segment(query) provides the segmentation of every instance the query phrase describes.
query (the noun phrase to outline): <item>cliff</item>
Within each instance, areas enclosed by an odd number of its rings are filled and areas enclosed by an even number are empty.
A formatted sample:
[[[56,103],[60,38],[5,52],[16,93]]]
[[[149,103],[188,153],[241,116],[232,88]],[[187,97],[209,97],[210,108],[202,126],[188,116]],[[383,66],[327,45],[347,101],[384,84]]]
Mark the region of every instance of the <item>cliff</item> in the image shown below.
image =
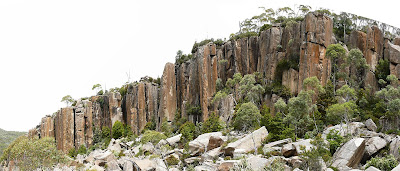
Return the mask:
[[[30,135],[46,136],[55,137],[58,148],[65,152],[72,148],[78,148],[82,145],[89,146],[93,144],[94,130],[105,126],[111,128],[116,121],[120,121],[130,126],[134,133],[140,134],[147,123],[154,120],[158,130],[164,121],[173,121],[176,113],[192,122],[205,121],[213,111],[218,114],[222,120],[228,122],[234,111],[236,95],[226,97],[216,104],[211,104],[212,98],[216,92],[218,78],[224,83],[236,73],[244,75],[257,72],[261,74],[264,82],[269,83],[279,80],[282,85],[288,88],[293,95],[298,94],[303,88],[303,80],[309,77],[316,76],[322,85],[326,85],[331,75],[332,65],[331,61],[325,54],[328,46],[337,42],[333,32],[333,24],[332,19],[324,15],[316,13],[308,13],[303,21],[285,25],[275,25],[256,36],[227,41],[221,46],[211,43],[202,46],[193,54],[193,58],[180,64],[167,63],[163,72],[160,85],[147,81],[128,84],[127,93],[123,95],[117,92],[110,92],[103,95],[94,96],[84,100],[78,100],[75,106],[62,108],[53,116],[45,116],[38,127],[30,131]],[[380,59],[388,59],[390,63],[390,72],[400,78],[400,39],[395,39],[391,42],[385,38],[382,32],[378,27],[372,26],[367,29],[367,33],[359,31],[353,31],[346,43],[361,50],[370,68],[363,76],[364,86],[370,85],[374,90],[378,90],[378,82],[375,76],[375,69]],[[281,73],[277,73],[279,62],[283,60],[291,60],[298,61],[297,66],[285,69]],[[266,93],[261,102],[270,106],[278,99],[274,93]],[[189,115],[187,111],[188,106],[198,106],[202,111],[201,115]]]

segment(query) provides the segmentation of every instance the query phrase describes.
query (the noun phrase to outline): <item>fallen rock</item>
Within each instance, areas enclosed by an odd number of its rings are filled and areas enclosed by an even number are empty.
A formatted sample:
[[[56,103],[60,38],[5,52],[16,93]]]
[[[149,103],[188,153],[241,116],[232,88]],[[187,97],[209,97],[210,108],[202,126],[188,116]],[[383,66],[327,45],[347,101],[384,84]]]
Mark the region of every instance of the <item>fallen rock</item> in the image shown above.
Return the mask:
[[[363,138],[354,138],[347,142],[341,147],[337,150],[333,156],[333,160],[332,166],[338,168],[340,171],[342,167],[343,168],[350,167],[354,167],[358,165],[361,160],[362,159],[365,148],[365,139]]]
[[[262,143],[268,135],[268,132],[264,125],[263,127],[260,128],[252,133],[247,135],[243,138],[236,141],[228,144],[224,152],[226,156],[233,156],[233,153],[237,150],[242,149],[246,153],[251,152],[249,151],[255,150],[262,145]]]
[[[217,171],[217,166],[215,164],[208,162],[204,162],[202,165],[198,166],[195,167],[195,171]]]
[[[282,147],[282,151],[281,152],[284,157],[289,157],[298,155],[296,148],[296,146],[294,144],[290,143],[291,144],[286,144]]]
[[[178,145],[176,144],[180,141],[182,134],[178,134],[178,135],[168,138],[166,140],[169,144],[169,145],[173,146]]]
[[[264,145],[264,147],[272,147],[277,146],[281,147],[285,144],[293,142],[292,141],[292,139],[290,138],[286,138],[288,139],[285,139],[269,143]]]
[[[114,171],[118,170],[122,170],[119,166],[117,161],[115,160],[113,160],[106,163],[107,167],[107,170],[110,170]]]
[[[400,159],[400,157],[399,150],[398,150],[400,146],[400,136],[397,136],[393,139],[392,140],[390,144],[389,153],[393,155],[396,159]]]
[[[199,155],[197,154],[202,153],[206,151],[206,147],[208,146],[209,140],[211,136],[222,136],[222,133],[220,132],[211,132],[213,133],[209,133],[203,134],[199,136],[194,140],[189,142],[189,151],[192,156]]]
[[[109,151],[120,153],[118,152],[122,151],[122,149],[120,143],[121,143],[120,139],[114,140],[116,139],[111,139],[111,140],[107,148],[107,150],[111,150]]]
[[[96,156],[94,156],[95,162],[94,160],[95,165],[98,165],[104,167],[106,163],[113,161],[115,161],[116,160],[114,154],[110,151],[106,151],[106,152]]]
[[[224,141],[221,137],[217,136],[211,136],[209,140],[208,147],[207,145],[207,150],[211,150],[221,146],[224,142]]]
[[[208,151],[204,154],[204,156],[205,158],[211,160],[212,160],[216,157],[220,156],[223,152],[221,151],[221,147],[219,147],[212,150]]]
[[[368,119],[367,121],[366,119],[365,126],[366,126],[368,130],[376,132],[377,128],[377,127],[373,120],[372,119]]]
[[[218,170],[219,171],[228,171],[232,168],[233,168],[235,163],[237,163],[237,161],[225,161],[219,165]]]
[[[375,168],[377,167],[372,166],[368,167],[365,171],[380,171],[382,170]]]
[[[149,153],[153,153],[154,151],[154,145],[150,142],[147,143],[142,146],[142,152],[144,153],[148,152]]]
[[[366,144],[365,151],[365,153],[369,156],[371,156],[386,146],[388,142],[384,139],[379,137],[373,137],[369,139],[368,139],[365,144]]]
[[[141,160],[137,159],[133,159],[135,169],[136,168],[138,168],[133,170],[139,170],[146,171],[155,170],[156,164],[156,162],[148,159],[143,159]]]
[[[257,156],[251,156],[246,159],[248,164],[252,170],[263,170],[267,164],[268,162],[269,161],[265,158],[264,158]]]
[[[399,165],[392,169],[392,171],[400,171],[400,163]]]
[[[338,131],[338,134],[342,136],[346,136],[347,134],[356,135],[360,132],[361,128],[363,128],[366,126],[363,123],[359,122],[351,122],[353,123],[349,123],[349,125],[345,124],[339,124],[328,128],[323,131],[322,137],[325,139],[326,139],[326,135],[330,133],[331,130]]]
[[[290,157],[288,161],[290,165],[294,168],[296,168],[300,167],[303,162],[303,160],[298,156],[294,156]]]
[[[103,171],[104,171],[104,168],[101,167],[97,165],[92,166],[89,170]]]

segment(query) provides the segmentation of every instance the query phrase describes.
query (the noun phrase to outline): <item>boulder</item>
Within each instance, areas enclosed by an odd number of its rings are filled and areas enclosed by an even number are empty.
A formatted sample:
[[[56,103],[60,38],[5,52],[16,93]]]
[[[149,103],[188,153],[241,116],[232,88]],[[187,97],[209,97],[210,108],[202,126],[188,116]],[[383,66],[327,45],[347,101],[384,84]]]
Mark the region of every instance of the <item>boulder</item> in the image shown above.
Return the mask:
[[[396,166],[396,167],[391,170],[393,171],[400,171],[400,165]]]
[[[207,150],[211,150],[221,146],[224,142],[224,141],[221,137],[217,136],[211,136],[209,140],[208,147],[207,145]]]
[[[225,161],[219,165],[218,170],[219,171],[228,171],[232,168],[233,168],[235,163],[237,163],[237,161]]]
[[[363,128],[366,126],[363,123],[359,122],[351,122],[353,123],[349,123],[349,125],[345,124],[340,124],[333,126],[330,127],[324,130],[322,136],[325,140],[326,139],[326,135],[330,133],[331,130],[338,131],[338,134],[342,136],[346,136],[348,134],[356,135],[360,132],[361,128]]]
[[[340,171],[340,168],[355,167],[358,165],[361,160],[362,159],[365,148],[365,139],[363,138],[354,138],[347,142],[334,153],[332,161],[333,161],[332,166],[338,168]]]
[[[246,159],[248,164],[252,170],[263,170],[267,164],[268,162],[269,161],[265,158],[264,158],[257,156],[251,156]]]
[[[104,171],[104,168],[97,165],[95,165],[93,166],[88,170]]]
[[[285,144],[282,148],[282,151],[281,152],[284,157],[289,157],[293,156],[298,155],[296,148],[296,146],[294,144],[290,143],[289,144]]]
[[[372,166],[368,167],[365,171],[380,171],[382,170],[375,168],[377,167]]]
[[[150,142],[147,143],[142,146],[142,149],[143,153],[147,153],[146,152],[150,153],[150,154],[154,152],[154,145]]]
[[[95,162],[94,160],[95,165],[103,166],[104,167],[108,162],[115,161],[116,159],[114,155],[111,151],[107,151],[105,152],[100,154],[96,156],[94,156]]]
[[[234,142],[228,144],[224,151],[225,155],[230,156],[232,156],[235,151],[241,149],[246,153],[251,152],[249,151],[255,150],[262,145],[262,143],[268,135],[268,133],[267,129],[263,126],[257,130]]]
[[[208,159],[212,160],[216,157],[217,157],[221,154],[223,153],[221,149],[221,147],[217,147],[217,148],[207,151],[205,155],[204,155],[206,159]]]
[[[390,144],[389,153],[393,155],[396,159],[400,159],[399,149],[400,145],[400,136],[397,136],[393,139],[392,140]]]
[[[377,128],[377,127],[373,120],[371,119],[369,119],[365,121],[365,126],[366,126],[368,130],[376,132]]]
[[[385,139],[378,137],[373,137],[369,139],[368,139],[365,144],[366,144],[365,151],[365,153],[369,156],[371,156],[377,152],[381,149],[385,147],[386,147],[387,143],[388,143]]]
[[[116,160],[111,160],[113,161],[110,161],[106,163],[107,165],[107,170],[117,171],[118,170],[122,170],[119,166]]]
[[[292,139],[290,138],[286,138],[288,139],[285,139],[277,141],[272,142],[264,145],[264,147],[272,147],[277,146],[281,147],[285,144],[293,142],[292,141]]]
[[[303,160],[298,156],[294,156],[290,157],[288,161],[290,165],[294,168],[296,168],[300,167],[303,162]]]
[[[195,167],[195,171],[217,171],[217,165],[210,162],[203,162],[202,165],[198,166]]]
[[[111,140],[107,148],[107,150],[111,150],[110,151],[119,153],[122,149],[120,144],[121,142],[121,140],[120,139],[116,140],[115,139],[111,139]]]
[[[208,147],[209,140],[211,136],[215,136],[218,137],[222,136],[222,133],[220,132],[211,132],[213,133],[209,133],[203,134],[199,136],[194,140],[189,142],[189,151],[192,156],[199,155],[197,154],[202,153],[206,151],[206,147]]]
[[[134,159],[132,160],[134,163],[134,169],[135,167],[134,171],[140,171],[138,170],[147,171],[155,170],[156,164],[156,162],[152,160],[148,159],[141,159],[143,160],[138,159]]]
[[[178,134],[178,135],[168,138],[165,140],[170,144],[168,145],[174,146],[180,141],[182,134]]]

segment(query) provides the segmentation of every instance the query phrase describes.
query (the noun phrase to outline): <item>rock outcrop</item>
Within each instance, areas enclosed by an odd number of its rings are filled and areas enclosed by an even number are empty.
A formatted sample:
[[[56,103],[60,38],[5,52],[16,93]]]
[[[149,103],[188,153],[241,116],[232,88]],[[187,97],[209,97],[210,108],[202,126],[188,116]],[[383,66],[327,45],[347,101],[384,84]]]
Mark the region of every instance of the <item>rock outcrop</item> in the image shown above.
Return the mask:
[[[174,64],[168,62],[165,66],[163,74],[161,80],[160,101],[160,103],[158,113],[158,119],[162,121],[164,120],[164,118],[168,121],[172,121],[174,118],[177,107],[176,87],[176,83],[175,70]]]
[[[333,156],[333,161],[332,166],[337,168],[340,170],[345,170],[349,167],[352,168],[358,165],[361,160],[362,159],[365,148],[365,139],[361,138],[354,138],[347,142],[341,147],[337,150]]]

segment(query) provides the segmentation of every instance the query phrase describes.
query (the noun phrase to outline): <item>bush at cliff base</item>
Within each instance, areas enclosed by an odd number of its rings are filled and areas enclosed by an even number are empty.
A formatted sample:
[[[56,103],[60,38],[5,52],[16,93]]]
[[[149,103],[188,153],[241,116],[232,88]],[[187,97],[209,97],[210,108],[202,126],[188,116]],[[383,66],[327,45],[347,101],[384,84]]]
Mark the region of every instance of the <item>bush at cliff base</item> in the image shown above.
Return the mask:
[[[159,132],[155,131],[147,130],[143,135],[142,139],[141,140],[142,143],[145,144],[148,142],[150,142],[154,144],[157,144],[160,140],[168,138],[165,135]]]
[[[14,161],[16,166],[18,166],[20,170],[33,170],[37,168],[46,169],[44,168],[49,168],[53,167],[56,163],[65,163],[67,160],[65,156],[61,151],[57,150],[54,138],[46,137],[39,139],[37,137],[33,138],[29,138],[26,136],[22,136],[18,138],[11,144],[8,147],[4,152],[1,158],[1,161],[4,161],[7,165],[10,161]]]

